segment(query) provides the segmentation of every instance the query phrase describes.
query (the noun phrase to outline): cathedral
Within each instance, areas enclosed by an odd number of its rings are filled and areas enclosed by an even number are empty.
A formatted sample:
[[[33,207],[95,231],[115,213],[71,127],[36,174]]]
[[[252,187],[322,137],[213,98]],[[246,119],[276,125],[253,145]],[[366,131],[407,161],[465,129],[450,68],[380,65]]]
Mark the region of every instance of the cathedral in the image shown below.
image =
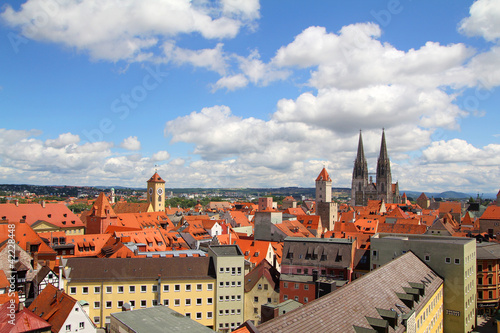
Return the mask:
[[[392,181],[389,156],[387,150],[384,130],[382,136],[380,152],[378,159],[376,173],[376,180],[374,183],[371,175],[369,178],[367,162],[364,153],[362,135],[360,131],[357,155],[354,165],[353,171],[351,193],[351,204],[355,206],[366,206],[369,200],[382,200],[386,203],[400,203],[401,200],[398,183],[392,183]]]

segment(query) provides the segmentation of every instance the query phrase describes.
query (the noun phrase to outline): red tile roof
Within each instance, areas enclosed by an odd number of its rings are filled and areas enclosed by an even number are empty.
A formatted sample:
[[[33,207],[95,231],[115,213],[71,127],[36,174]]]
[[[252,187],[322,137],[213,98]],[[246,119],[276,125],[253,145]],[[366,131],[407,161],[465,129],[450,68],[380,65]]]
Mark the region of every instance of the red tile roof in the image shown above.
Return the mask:
[[[38,204],[34,203],[32,204],[0,204],[0,219],[6,219],[12,221],[17,221],[24,219],[28,225],[31,225],[38,221],[45,221],[60,228],[83,228],[84,224],[77,215],[76,215],[63,203],[55,203]]]
[[[153,176],[148,180],[148,182],[163,183],[165,183],[165,181],[161,178],[157,172],[155,172]]]
[[[9,230],[8,227],[9,224],[15,224],[15,232],[17,244],[24,250],[31,253],[29,246],[27,245],[39,245],[37,253],[40,255],[55,256],[57,253],[44,242],[41,238],[28,224],[23,222],[7,221],[3,221],[0,224],[0,243],[8,239]]]
[[[34,300],[29,309],[39,317],[49,322],[52,326],[52,332],[58,332],[61,330],[62,326],[71,312],[77,300],[50,284],[48,284],[38,296]]]
[[[111,205],[106,197],[104,192],[101,192],[96,200],[93,205],[91,211],[91,216],[102,217],[100,218],[105,218],[108,216],[112,217],[116,217],[116,213],[114,211]]]
[[[318,176],[316,180],[317,181],[332,181],[332,180],[329,175],[326,169],[327,168],[323,168],[319,175]]]
[[[480,218],[482,220],[500,220],[500,206],[492,205],[491,205],[487,207]]]
[[[9,333],[32,332],[40,330],[40,331],[45,330],[51,327],[51,324],[44,320],[40,318],[35,314],[28,309],[24,308],[20,311],[15,313],[14,326],[9,321],[12,319],[7,315],[10,313],[9,304],[5,303],[0,306],[0,333]]]

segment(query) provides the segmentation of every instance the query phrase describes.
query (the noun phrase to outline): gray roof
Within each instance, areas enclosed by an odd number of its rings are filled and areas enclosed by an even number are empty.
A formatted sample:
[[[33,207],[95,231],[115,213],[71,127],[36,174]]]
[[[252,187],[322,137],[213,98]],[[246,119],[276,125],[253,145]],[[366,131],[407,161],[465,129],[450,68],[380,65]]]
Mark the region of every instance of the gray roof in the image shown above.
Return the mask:
[[[167,258],[68,258],[66,265],[70,269],[67,275],[71,282],[84,281],[146,280],[156,280],[160,273],[162,280],[185,278],[194,279],[206,279],[215,277],[215,272],[211,258],[207,257],[171,257]]]
[[[158,306],[156,307],[120,312],[111,314],[112,320],[115,319],[130,328],[133,332],[140,333],[181,332],[200,333],[206,332],[204,333],[214,332],[211,329],[165,306]]]
[[[477,243],[476,246],[476,255],[477,259],[496,259],[494,260],[500,259],[500,244],[493,242],[485,242],[481,243]]]
[[[212,245],[208,247],[218,256],[240,256],[243,254],[238,246],[239,245]]]
[[[396,239],[394,240],[402,239],[406,239],[406,240],[423,242],[434,243],[463,244],[471,242],[476,242],[475,238],[458,237],[446,236],[426,235],[422,234],[417,235],[413,234],[398,234],[382,233],[378,233],[371,237],[371,240],[379,238],[382,239]]]
[[[279,314],[280,316],[284,314],[302,306],[302,303],[296,301],[292,299],[290,299],[276,305],[270,304],[266,304],[267,307],[272,308],[278,308]]]
[[[398,324],[394,330],[390,325],[388,332],[405,332],[405,327],[400,323],[403,318],[414,312],[420,312],[431,297],[444,282],[439,276],[416,256],[411,251],[401,256],[358,279],[334,291],[299,308],[264,323],[257,327],[260,333],[273,332],[355,332],[354,326],[362,328],[361,330],[373,329],[373,325],[381,324],[384,320],[383,316],[393,315],[397,320]],[[418,288],[424,288],[425,292],[413,305],[409,303]]]

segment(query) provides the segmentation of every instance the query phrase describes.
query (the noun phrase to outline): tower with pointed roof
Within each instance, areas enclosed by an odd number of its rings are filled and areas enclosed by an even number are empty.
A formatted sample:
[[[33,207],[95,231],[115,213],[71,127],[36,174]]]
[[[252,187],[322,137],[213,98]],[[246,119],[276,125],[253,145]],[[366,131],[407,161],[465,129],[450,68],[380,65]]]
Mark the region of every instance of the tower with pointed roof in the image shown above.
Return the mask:
[[[368,186],[368,171],[367,162],[364,153],[363,143],[361,130],[360,129],[359,137],[357,155],[354,164],[352,180],[351,195],[352,200],[354,205],[361,206],[366,205],[365,194],[365,190]]]
[[[95,201],[93,205],[89,215],[87,217],[87,224],[86,234],[103,234],[109,226],[117,225],[118,221],[118,217],[114,211],[106,196],[104,192],[101,192],[98,197]]]
[[[159,176],[156,171],[153,176],[147,181],[147,197],[148,201],[152,206],[155,212],[165,211],[165,181]]]
[[[332,201],[332,180],[327,171],[325,167],[324,167],[316,179],[316,195],[315,199],[316,211],[316,215],[320,216],[322,223],[329,231],[333,230],[334,223],[337,221],[338,211],[338,205]]]
[[[393,184],[390,164],[390,160],[388,155],[385,136],[385,131],[383,130],[379,157],[378,157],[376,173],[376,181],[369,180],[367,162],[365,157],[361,132],[360,131],[357,155],[354,164],[351,191],[351,204],[357,206],[366,206],[369,200],[380,200],[386,203],[400,203],[401,199],[399,192],[399,187],[397,182]]]

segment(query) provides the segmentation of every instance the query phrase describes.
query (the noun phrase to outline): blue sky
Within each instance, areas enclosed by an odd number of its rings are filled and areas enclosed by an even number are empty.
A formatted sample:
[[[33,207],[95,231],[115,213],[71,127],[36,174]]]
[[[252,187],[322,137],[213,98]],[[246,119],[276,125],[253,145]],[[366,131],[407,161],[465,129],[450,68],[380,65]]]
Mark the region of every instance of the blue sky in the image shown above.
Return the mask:
[[[369,167],[374,172],[382,132],[385,128],[394,181],[398,181],[401,189],[420,191],[456,190],[471,193],[497,193],[500,183],[500,114],[497,109],[500,104],[500,0],[457,1],[285,1],[229,0],[209,1],[153,0],[149,1],[131,0],[92,1],[28,0],[24,2],[8,1],[0,10],[0,178],[1,183],[144,186],[156,167],[169,187],[250,187],[313,186],[317,175],[325,165],[336,186],[349,188],[360,128],[363,134]]]

